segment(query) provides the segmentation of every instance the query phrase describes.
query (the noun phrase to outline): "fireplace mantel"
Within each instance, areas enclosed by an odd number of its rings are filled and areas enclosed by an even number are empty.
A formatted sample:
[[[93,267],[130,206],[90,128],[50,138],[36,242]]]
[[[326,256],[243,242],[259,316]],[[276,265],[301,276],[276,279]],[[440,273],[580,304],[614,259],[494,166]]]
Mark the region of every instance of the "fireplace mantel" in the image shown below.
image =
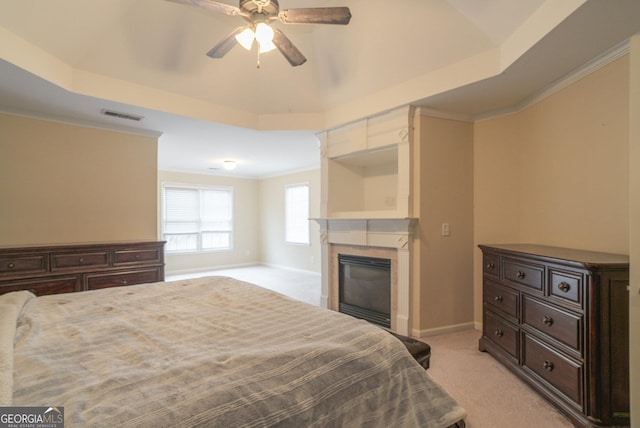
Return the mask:
[[[382,247],[387,248],[404,248],[408,245],[408,241],[412,234],[413,229],[418,220],[415,218],[398,218],[376,219],[350,218],[316,218],[315,221],[320,225],[320,232],[321,242],[326,242],[330,244],[339,244]]]
[[[334,270],[331,250],[332,246],[347,246],[356,247],[363,251],[379,249],[395,250],[397,258],[397,266],[394,281],[396,285],[393,289],[392,301],[395,303],[392,308],[392,330],[400,334],[408,335],[410,328],[411,257],[410,250],[414,227],[418,220],[414,218],[376,218],[372,219],[354,218],[316,218],[315,221],[319,224],[322,249],[322,288],[321,303],[323,307],[337,310],[330,296],[336,296],[338,284],[333,279],[332,270]]]

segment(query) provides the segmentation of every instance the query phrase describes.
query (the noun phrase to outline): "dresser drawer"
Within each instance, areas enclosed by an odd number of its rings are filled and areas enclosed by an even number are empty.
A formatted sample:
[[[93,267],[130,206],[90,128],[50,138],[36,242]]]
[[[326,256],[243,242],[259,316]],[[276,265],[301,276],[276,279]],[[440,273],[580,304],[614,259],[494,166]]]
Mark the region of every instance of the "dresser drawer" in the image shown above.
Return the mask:
[[[483,324],[484,336],[489,340],[497,345],[517,360],[518,357],[519,341],[518,329],[496,316],[490,312],[485,310]]]
[[[0,256],[0,274],[7,276],[29,274],[43,273],[48,271],[48,255],[45,253],[42,254],[16,255],[7,254]]]
[[[134,249],[118,250],[114,251],[114,257],[113,264],[114,266],[140,263],[159,262],[163,259],[162,254],[162,249],[155,249],[157,248],[150,249],[144,248],[146,249]]]
[[[532,265],[523,263],[509,259],[504,259],[503,263],[504,275],[504,279],[511,282],[533,288],[537,290],[543,290],[544,278],[544,267],[542,266]]]
[[[566,344],[579,351],[582,349],[581,343],[582,321],[582,316],[563,311],[549,305],[524,296],[523,301],[523,323]]]
[[[488,275],[492,275],[498,277],[500,273],[500,257],[495,254],[487,253],[489,254],[483,254],[483,272]]]
[[[550,272],[550,282],[549,291],[550,295],[571,302],[581,305],[582,303],[583,287],[583,274],[560,271],[551,269]]]
[[[52,271],[66,269],[89,268],[107,268],[109,265],[108,251],[101,251],[77,253],[52,253]]]
[[[526,334],[524,336],[524,343],[523,366],[528,369],[547,382],[554,388],[575,403],[581,408],[583,407],[583,384],[582,380],[583,370],[583,366],[578,362],[574,361],[558,352],[542,342]]]
[[[485,281],[483,287],[484,302],[491,307],[507,314],[514,318],[518,318],[518,299],[519,293],[516,291],[490,281]]]
[[[160,268],[156,268],[152,269],[129,271],[105,274],[91,274],[86,276],[86,281],[87,289],[91,290],[114,287],[156,282],[161,281]]]
[[[38,296],[51,294],[70,293],[78,290],[79,281],[77,276],[64,276],[66,277],[50,278],[45,278],[36,280],[20,281],[12,281],[4,284],[0,284],[0,294],[2,294],[14,291],[26,290],[31,292]]]

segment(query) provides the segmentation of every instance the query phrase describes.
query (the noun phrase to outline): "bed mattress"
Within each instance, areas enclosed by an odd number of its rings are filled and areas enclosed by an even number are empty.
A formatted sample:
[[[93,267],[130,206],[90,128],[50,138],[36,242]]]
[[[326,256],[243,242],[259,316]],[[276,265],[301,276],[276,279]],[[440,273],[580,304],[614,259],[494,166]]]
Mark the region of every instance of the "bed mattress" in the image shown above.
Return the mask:
[[[38,297],[24,291],[0,296],[4,315],[0,348],[0,405],[27,406],[64,406],[66,426],[274,427],[378,426],[383,427],[447,427],[465,418],[466,412],[443,390],[413,358],[402,343],[378,327],[343,314],[306,304],[251,284],[224,277],[209,277],[196,279]]]

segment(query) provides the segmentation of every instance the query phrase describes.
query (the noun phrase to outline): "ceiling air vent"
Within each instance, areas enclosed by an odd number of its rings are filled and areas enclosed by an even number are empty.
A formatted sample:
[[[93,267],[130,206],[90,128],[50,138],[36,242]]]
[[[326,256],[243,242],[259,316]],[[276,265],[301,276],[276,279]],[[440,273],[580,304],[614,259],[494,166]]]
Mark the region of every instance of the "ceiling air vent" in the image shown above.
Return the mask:
[[[110,110],[103,109],[101,112],[103,115],[124,119],[135,121],[141,121],[144,117],[145,116],[141,116]]]

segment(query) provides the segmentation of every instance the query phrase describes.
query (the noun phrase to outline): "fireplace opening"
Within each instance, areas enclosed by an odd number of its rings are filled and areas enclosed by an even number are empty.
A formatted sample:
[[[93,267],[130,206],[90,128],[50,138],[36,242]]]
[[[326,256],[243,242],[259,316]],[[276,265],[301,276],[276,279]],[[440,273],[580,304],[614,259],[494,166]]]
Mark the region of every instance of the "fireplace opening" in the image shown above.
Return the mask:
[[[391,261],[387,259],[338,254],[339,266],[339,311],[371,322],[387,328],[391,328]]]

